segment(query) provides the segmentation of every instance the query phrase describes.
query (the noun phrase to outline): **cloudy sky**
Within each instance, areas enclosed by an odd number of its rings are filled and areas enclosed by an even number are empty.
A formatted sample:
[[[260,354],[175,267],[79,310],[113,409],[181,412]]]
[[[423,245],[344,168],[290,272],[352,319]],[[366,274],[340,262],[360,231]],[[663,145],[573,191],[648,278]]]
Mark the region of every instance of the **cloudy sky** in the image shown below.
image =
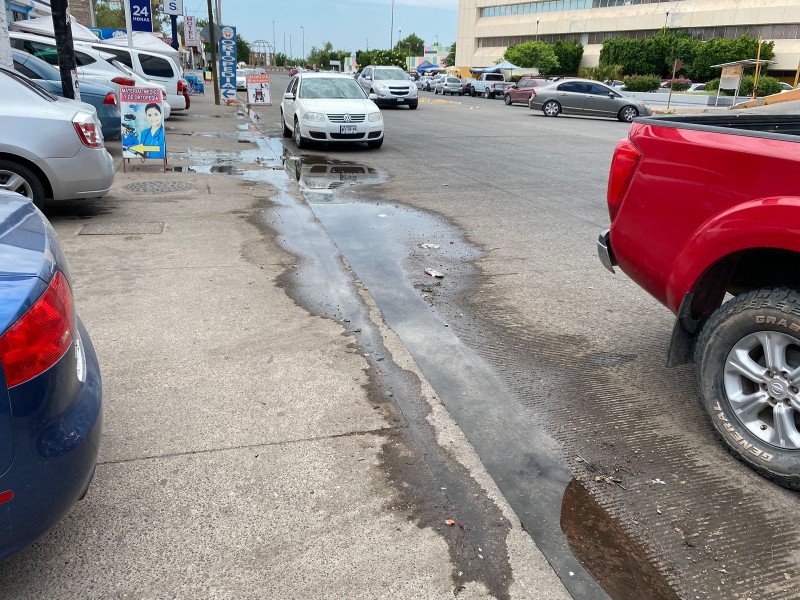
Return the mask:
[[[302,25],[305,30],[305,52],[309,52],[312,46],[320,46],[328,40],[337,48],[354,51],[362,49],[387,48],[389,44],[392,0],[221,0],[223,24],[237,26],[237,32],[250,42],[261,39],[273,42],[273,19],[275,23],[275,40],[278,52],[284,52],[284,32],[285,36],[285,52],[289,54],[290,34],[292,55],[299,57],[302,53]],[[394,43],[398,38],[398,29],[402,29],[402,38],[414,32],[428,44],[435,43],[437,36],[442,45],[455,42],[458,0],[395,0],[394,17]],[[204,18],[207,13],[205,0],[184,0],[185,12]]]

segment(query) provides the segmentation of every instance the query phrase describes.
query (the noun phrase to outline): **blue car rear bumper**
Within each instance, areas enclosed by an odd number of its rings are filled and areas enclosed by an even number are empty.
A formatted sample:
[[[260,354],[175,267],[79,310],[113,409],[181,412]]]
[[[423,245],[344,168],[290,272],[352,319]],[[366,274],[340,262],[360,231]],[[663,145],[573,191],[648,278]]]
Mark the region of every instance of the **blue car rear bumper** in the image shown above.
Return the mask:
[[[13,416],[14,446],[14,459],[7,471],[0,476],[0,493],[10,490],[15,494],[12,500],[0,505],[0,557],[27,547],[54,526],[86,492],[95,470],[102,428],[102,387],[98,362],[90,338],[79,319],[78,326],[86,361],[86,379],[81,383],[76,376],[77,352],[74,344],[59,362],[40,376],[9,390]]]

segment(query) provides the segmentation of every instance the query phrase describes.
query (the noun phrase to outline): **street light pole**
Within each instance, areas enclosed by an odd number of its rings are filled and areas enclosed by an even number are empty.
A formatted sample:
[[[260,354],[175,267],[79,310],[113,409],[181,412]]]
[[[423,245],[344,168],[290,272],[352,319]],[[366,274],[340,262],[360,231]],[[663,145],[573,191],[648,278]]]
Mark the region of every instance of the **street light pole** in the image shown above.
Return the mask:
[[[306,61],[306,57],[304,47],[304,26],[300,26],[302,34],[302,58],[304,62]]]
[[[536,21],[536,39],[537,43],[539,39],[539,24],[540,20],[538,18]]]
[[[668,26],[668,21],[670,13],[671,12],[669,8],[667,8],[665,12],[665,18],[664,29],[666,30]]]
[[[394,11],[394,7],[395,3],[394,0],[392,0],[391,11],[390,37],[390,45],[389,49],[391,50],[393,46],[393,33]]]

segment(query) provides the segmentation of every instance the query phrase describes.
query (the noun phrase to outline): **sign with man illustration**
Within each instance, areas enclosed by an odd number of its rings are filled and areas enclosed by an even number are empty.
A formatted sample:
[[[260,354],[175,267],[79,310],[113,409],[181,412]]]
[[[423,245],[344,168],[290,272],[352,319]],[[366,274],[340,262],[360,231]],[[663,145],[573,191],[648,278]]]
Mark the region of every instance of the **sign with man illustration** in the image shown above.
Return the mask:
[[[270,77],[268,73],[254,73],[246,75],[246,83],[248,102],[251,105],[271,105]]]
[[[120,89],[120,99],[122,126],[122,146],[124,159],[140,158],[145,159],[162,159],[166,164],[166,147],[164,123],[163,98],[162,88],[135,87],[123,86]]]

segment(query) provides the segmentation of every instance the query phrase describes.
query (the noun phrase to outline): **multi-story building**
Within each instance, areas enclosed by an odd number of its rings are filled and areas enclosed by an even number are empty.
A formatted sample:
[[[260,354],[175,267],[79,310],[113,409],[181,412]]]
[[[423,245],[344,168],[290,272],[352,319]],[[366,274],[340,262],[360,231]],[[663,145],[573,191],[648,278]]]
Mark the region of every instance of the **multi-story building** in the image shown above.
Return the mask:
[[[508,46],[535,40],[553,42],[563,39],[580,42],[584,47],[582,66],[597,66],[603,40],[623,36],[638,38],[653,36],[663,28],[682,29],[695,39],[706,40],[719,37],[733,38],[744,34],[774,42],[776,64],[769,69],[772,75],[793,75],[800,62],[800,0],[675,0],[667,2],[656,0],[541,0],[534,2],[519,2],[515,0],[459,0],[456,65],[460,67],[484,67],[493,65],[500,59]]]
[[[7,23],[39,17],[51,15],[49,0],[5,0],[4,3],[6,14]]]

